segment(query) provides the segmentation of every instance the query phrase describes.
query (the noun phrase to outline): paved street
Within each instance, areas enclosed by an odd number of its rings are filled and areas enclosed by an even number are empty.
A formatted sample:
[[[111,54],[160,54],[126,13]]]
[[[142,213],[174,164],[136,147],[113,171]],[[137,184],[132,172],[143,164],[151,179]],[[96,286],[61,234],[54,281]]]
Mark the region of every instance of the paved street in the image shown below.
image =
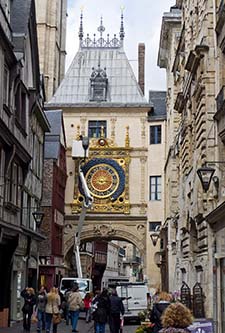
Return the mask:
[[[79,319],[78,325],[77,329],[78,329],[80,333],[94,333],[93,322],[89,324],[86,324],[86,323],[83,319]],[[17,323],[19,324],[15,324],[13,327],[7,328],[0,328],[0,333],[21,333],[23,332],[22,323]],[[58,326],[58,333],[71,333],[72,331],[71,326],[66,326],[64,322]],[[124,326],[123,333],[135,333],[136,326],[132,323]],[[36,325],[32,325],[32,328],[31,333],[36,333]],[[109,332],[108,324],[106,328],[106,333],[110,333]]]

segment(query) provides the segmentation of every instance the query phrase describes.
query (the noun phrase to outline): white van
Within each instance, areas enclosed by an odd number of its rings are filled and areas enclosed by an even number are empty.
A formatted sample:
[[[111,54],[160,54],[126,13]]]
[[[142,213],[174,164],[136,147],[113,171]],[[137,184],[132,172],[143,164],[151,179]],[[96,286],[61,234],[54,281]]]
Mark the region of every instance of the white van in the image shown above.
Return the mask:
[[[124,299],[123,302],[125,310],[124,319],[138,319],[138,313],[147,310],[147,299],[148,289],[145,283],[121,283],[120,285],[116,286],[116,290],[118,294],[118,296]]]
[[[61,279],[60,286],[60,291],[64,296],[64,293],[72,288],[74,283],[78,283],[79,289],[80,295],[81,293],[82,298],[84,298],[87,292],[88,293],[93,292],[93,287],[92,280],[87,278],[66,277],[65,277]]]

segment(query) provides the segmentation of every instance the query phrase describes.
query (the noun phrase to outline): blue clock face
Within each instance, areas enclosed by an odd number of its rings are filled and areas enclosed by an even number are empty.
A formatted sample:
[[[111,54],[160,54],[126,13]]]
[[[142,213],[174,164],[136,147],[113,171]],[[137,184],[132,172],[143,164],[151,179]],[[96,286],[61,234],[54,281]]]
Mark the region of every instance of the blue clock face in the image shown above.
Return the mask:
[[[82,169],[84,173],[87,183],[88,187],[90,191],[93,196],[100,199],[109,198],[112,200],[116,200],[120,196],[124,190],[125,186],[125,174],[123,169],[115,160],[105,159],[93,159],[84,165]],[[83,189],[80,188],[81,194]]]

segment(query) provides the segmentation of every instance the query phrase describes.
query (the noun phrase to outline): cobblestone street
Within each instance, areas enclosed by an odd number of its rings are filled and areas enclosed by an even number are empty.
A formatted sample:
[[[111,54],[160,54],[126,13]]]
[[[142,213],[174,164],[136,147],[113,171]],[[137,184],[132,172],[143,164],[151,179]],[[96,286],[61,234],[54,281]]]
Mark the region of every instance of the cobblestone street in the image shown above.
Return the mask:
[[[78,325],[77,330],[78,328],[79,333],[94,333],[94,329],[93,322],[89,323],[91,324],[86,324],[86,323],[83,319],[79,319]],[[13,327],[7,328],[0,328],[0,333],[24,333],[23,329],[22,324],[20,321],[18,324],[14,324]],[[72,331],[71,325],[67,326],[63,321],[58,327],[58,332],[56,333],[71,333]],[[136,326],[132,323],[124,326],[123,333],[135,333]],[[31,333],[36,333],[36,325],[32,325]],[[109,328],[107,324],[106,327],[106,333],[109,333]]]

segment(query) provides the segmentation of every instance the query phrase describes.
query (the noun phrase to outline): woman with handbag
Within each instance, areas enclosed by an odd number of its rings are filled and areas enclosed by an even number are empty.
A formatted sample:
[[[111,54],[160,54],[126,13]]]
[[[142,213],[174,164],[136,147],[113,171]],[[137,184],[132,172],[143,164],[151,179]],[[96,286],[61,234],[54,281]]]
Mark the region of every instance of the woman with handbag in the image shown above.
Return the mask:
[[[22,308],[23,316],[23,327],[25,331],[30,332],[31,322],[31,317],[33,313],[33,308],[36,302],[36,298],[35,296],[34,289],[32,288],[28,288],[27,286],[21,293],[21,297],[25,298],[24,299],[24,304]]]
[[[53,321],[53,333],[57,333],[57,328],[58,324],[61,322],[60,312],[59,314],[60,301],[60,297],[58,293],[58,288],[53,287],[49,293],[47,294],[47,298],[46,311],[45,309],[46,315],[46,333],[50,333],[51,328],[51,324]]]
[[[68,298],[68,302],[69,310],[71,318],[72,326],[72,332],[78,332],[76,328],[77,328],[77,326],[79,315],[80,309],[84,308],[84,304],[82,300],[82,298],[79,292],[79,287],[77,283],[74,283],[72,290],[69,294]]]

